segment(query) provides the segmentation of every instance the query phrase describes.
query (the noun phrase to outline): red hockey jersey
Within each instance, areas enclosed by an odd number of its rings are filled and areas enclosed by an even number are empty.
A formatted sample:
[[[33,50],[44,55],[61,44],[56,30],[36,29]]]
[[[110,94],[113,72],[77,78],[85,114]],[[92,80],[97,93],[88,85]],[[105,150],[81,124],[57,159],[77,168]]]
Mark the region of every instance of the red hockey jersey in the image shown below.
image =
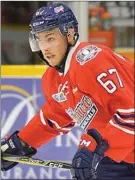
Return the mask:
[[[66,61],[64,73],[63,74],[58,72],[53,68],[49,67],[42,78],[42,87],[46,102],[40,110],[26,126],[19,133],[20,138],[33,147],[37,148],[50,140],[60,134],[66,133],[71,130],[74,125],[77,124],[87,131],[90,128],[96,128],[100,133],[104,139],[108,140],[110,147],[106,153],[107,156],[118,162],[122,161],[133,162],[134,160],[134,131],[135,127],[134,120],[134,66],[132,62],[126,58],[119,55],[114,52],[109,48],[101,45],[96,45],[85,42],[78,43],[71,49]]]

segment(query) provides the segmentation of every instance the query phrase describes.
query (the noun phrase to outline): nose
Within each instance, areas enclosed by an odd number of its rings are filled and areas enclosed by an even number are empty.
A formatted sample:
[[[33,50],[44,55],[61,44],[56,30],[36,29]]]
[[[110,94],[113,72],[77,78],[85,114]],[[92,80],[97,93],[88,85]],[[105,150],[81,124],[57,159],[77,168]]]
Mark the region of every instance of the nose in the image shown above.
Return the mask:
[[[48,53],[50,48],[48,46],[42,45],[44,46],[40,46],[41,51],[45,53],[45,54]]]
[[[48,47],[44,47],[46,48],[42,49],[42,54],[43,52],[44,56],[47,56],[50,52],[49,48]]]
[[[45,53],[49,51],[49,48],[45,47],[47,48],[44,48],[43,50]]]

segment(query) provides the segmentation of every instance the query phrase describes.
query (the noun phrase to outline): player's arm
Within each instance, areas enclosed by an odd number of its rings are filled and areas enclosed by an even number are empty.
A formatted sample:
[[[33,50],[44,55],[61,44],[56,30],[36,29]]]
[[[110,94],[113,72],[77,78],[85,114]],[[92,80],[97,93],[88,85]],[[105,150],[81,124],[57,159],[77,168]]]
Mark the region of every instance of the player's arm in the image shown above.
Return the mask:
[[[26,142],[33,147],[37,149],[37,148],[51,140],[55,137],[66,133],[71,130],[74,125],[74,124],[70,118],[65,112],[59,105],[55,104],[54,105],[50,103],[46,103],[32,119],[27,126],[24,127],[18,134],[21,139]],[[34,133],[34,137],[33,139],[33,135]]]
[[[106,151],[106,155],[118,162],[123,161],[134,148],[134,128],[135,130],[134,119],[135,116],[134,111],[134,85],[133,78],[134,80],[133,69],[133,64],[127,60],[123,58],[119,57],[110,50],[102,49],[96,55],[95,51],[96,56],[90,55],[91,59],[83,62],[85,64],[79,65],[76,78],[80,89],[84,92],[91,95],[95,101],[99,103],[104,109],[107,113],[108,111],[111,117],[108,123],[101,131],[102,137],[108,141],[110,148]],[[79,60],[77,63],[80,64]]]
[[[30,156],[34,155],[39,147],[44,144],[50,141],[58,135],[67,133],[74,125],[72,121],[68,115],[56,104],[52,105],[54,104],[51,102],[46,102],[46,103],[39,111],[24,128],[22,128],[20,132],[16,131],[4,141],[2,142],[1,147],[2,154],[7,153],[13,155],[26,155]],[[17,163],[10,162],[3,160],[2,161],[2,170],[4,171],[8,170],[16,165]]]

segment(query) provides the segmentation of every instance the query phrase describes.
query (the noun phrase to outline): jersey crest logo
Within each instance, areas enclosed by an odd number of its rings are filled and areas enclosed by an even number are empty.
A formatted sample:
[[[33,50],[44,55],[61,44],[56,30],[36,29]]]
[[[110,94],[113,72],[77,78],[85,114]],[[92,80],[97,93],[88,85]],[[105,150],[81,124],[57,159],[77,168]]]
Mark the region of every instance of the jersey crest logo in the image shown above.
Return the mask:
[[[58,102],[63,102],[67,100],[67,99],[63,92],[59,92],[61,93],[54,94],[52,95],[53,99],[57,101]]]
[[[76,56],[76,60],[81,64],[79,65],[83,65],[87,62],[95,58],[97,55],[102,49],[94,45],[90,45],[88,46],[83,48],[79,50],[79,51]]]
[[[67,97],[66,96],[69,92],[68,81],[67,81],[62,85],[61,83],[58,88],[58,93],[52,95],[52,98],[56,101],[58,102],[62,102],[67,101]]]

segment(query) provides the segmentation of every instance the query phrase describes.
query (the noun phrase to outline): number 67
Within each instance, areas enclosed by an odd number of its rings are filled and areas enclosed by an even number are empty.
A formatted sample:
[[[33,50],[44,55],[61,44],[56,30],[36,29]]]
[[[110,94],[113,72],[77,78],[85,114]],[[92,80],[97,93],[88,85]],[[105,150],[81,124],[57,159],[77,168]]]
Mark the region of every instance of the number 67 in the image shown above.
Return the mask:
[[[112,80],[108,80],[105,82],[102,81],[102,78],[107,77],[109,75],[113,75],[111,74],[115,73],[119,83],[120,87],[124,87],[119,75],[116,69],[110,69],[108,70],[109,74],[108,74],[105,72],[102,73],[97,76],[97,81],[108,91],[106,92],[113,93],[117,90],[117,86],[116,85]],[[112,87],[109,87],[110,86]]]

